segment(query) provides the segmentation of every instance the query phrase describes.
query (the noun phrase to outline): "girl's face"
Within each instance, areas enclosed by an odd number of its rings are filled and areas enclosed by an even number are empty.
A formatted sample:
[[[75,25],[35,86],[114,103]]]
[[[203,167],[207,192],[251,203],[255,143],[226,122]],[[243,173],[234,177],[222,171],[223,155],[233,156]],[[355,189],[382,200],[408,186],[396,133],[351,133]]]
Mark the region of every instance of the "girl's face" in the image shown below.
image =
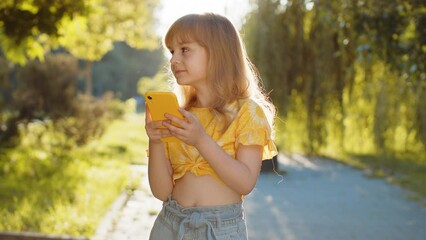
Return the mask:
[[[206,86],[207,70],[207,65],[208,61],[206,48],[204,48],[196,42],[193,41],[184,43],[174,40],[171,46],[168,46],[170,52],[172,56],[170,60],[171,66],[172,71],[179,85],[188,85],[193,87],[197,89],[201,87]]]

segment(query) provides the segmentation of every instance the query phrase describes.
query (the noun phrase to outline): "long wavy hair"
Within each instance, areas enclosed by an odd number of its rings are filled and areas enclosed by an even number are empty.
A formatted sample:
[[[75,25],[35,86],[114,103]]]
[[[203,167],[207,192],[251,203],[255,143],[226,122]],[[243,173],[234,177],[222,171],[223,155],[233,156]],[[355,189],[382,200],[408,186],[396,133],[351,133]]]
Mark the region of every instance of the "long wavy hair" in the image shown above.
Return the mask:
[[[189,42],[194,41],[206,49],[208,58],[208,64],[207,83],[209,88],[216,99],[211,107],[218,115],[224,118],[224,127],[227,127],[233,119],[232,113],[227,110],[227,106],[236,101],[246,99],[251,99],[258,103],[262,108],[268,120],[273,134],[273,128],[275,113],[275,108],[264,90],[257,70],[248,57],[239,33],[234,26],[226,17],[212,13],[207,13],[203,14],[191,14],[181,17],[173,23],[165,35],[164,42],[165,46],[169,47],[176,38],[180,42]],[[176,81],[172,81],[174,89],[182,102],[184,108],[188,109],[194,106],[197,102],[195,90],[192,86],[178,86]]]

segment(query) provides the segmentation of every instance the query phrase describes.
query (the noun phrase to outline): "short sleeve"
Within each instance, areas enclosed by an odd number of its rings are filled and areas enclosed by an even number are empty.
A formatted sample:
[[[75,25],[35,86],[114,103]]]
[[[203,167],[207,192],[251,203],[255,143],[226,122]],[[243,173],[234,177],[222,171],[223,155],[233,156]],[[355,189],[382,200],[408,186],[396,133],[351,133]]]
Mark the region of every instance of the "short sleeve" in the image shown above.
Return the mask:
[[[262,160],[271,159],[278,153],[275,145],[272,138],[271,128],[265,115],[262,108],[254,101],[247,101],[241,108],[237,116],[237,120],[238,122],[236,130],[236,148],[239,144],[246,145],[258,145],[263,146],[263,153]]]

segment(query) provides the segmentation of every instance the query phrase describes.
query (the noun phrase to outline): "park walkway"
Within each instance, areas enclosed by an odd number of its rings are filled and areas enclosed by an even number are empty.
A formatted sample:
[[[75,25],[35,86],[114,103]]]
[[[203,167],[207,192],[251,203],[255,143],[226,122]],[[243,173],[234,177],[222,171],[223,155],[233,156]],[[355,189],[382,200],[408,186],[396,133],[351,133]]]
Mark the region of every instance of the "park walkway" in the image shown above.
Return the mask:
[[[244,206],[246,210],[249,233],[249,239],[258,240],[323,240],[369,239],[376,240],[391,240],[395,239],[422,240],[426,239],[426,208],[422,208],[416,203],[406,199],[408,192],[398,187],[390,185],[385,180],[368,178],[360,171],[331,160],[298,156],[288,157],[281,154],[279,157],[280,169],[285,169],[288,173],[282,178],[274,173],[262,173],[254,191],[245,198]],[[161,209],[161,202],[153,198],[147,189],[146,166],[135,166],[134,170],[145,176],[141,183],[141,190],[136,191],[127,201],[117,200],[116,207],[111,212],[99,229],[96,239],[109,240],[143,240],[147,239],[156,214]]]
[[[149,233],[156,217],[162,206],[162,202],[153,197],[150,191],[148,180],[147,167],[146,165],[133,165],[132,169],[135,174],[139,174],[143,176],[140,184],[140,188],[134,191],[131,196],[127,196],[127,192],[122,194],[113,205],[111,209],[99,227],[93,240],[144,240],[149,238]]]

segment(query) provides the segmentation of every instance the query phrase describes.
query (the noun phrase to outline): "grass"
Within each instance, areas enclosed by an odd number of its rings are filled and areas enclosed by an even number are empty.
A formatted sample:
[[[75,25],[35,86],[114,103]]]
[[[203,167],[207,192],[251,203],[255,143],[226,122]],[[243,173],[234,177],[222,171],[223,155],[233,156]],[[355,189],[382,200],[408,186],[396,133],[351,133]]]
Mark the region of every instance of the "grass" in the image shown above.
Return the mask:
[[[145,133],[144,124],[145,119],[143,115],[133,114],[129,114],[121,121],[117,121],[111,124],[106,133],[102,138],[97,141],[94,141],[89,145],[94,148],[102,155],[106,156],[111,155],[118,156],[122,160],[134,164],[146,164],[146,151],[148,144],[148,140]]]
[[[379,154],[374,142],[374,136],[371,129],[363,127],[359,123],[360,119],[356,117],[345,122],[345,130],[344,139],[341,139],[342,135],[334,121],[328,121],[325,127],[327,134],[324,140],[324,146],[317,150],[316,154],[344,163],[348,165],[362,170],[367,173],[370,177],[383,178],[393,184],[403,187],[411,192],[408,197],[419,202],[421,206],[426,206],[426,163],[426,153],[417,139],[407,133],[402,125],[398,130],[399,134],[395,134],[394,139],[386,139],[389,144],[387,154]],[[277,121],[277,134],[278,138],[276,142],[283,151],[290,153],[305,153],[309,151],[307,146],[309,141],[307,133],[306,116],[304,112],[289,112],[284,120]],[[302,106],[297,98],[294,102],[297,107],[302,108]]]
[[[348,165],[364,170],[368,175],[369,177],[386,179],[390,183],[395,184],[409,190],[408,198],[417,201],[421,206],[426,207],[426,188],[424,187],[426,182],[426,153],[403,153],[385,154],[381,155],[369,154],[345,153],[333,158]]]
[[[146,160],[146,139],[143,124],[144,118],[139,115],[128,115],[122,120],[117,120],[110,125],[103,137],[83,147],[75,147],[60,135],[39,124],[30,127],[27,131],[21,145],[13,149],[1,150],[0,155],[0,185],[0,231],[27,231],[51,234],[63,234],[79,236],[92,236],[107,210],[123,190],[131,190],[137,187],[137,180],[132,177],[129,164],[143,164]]]

